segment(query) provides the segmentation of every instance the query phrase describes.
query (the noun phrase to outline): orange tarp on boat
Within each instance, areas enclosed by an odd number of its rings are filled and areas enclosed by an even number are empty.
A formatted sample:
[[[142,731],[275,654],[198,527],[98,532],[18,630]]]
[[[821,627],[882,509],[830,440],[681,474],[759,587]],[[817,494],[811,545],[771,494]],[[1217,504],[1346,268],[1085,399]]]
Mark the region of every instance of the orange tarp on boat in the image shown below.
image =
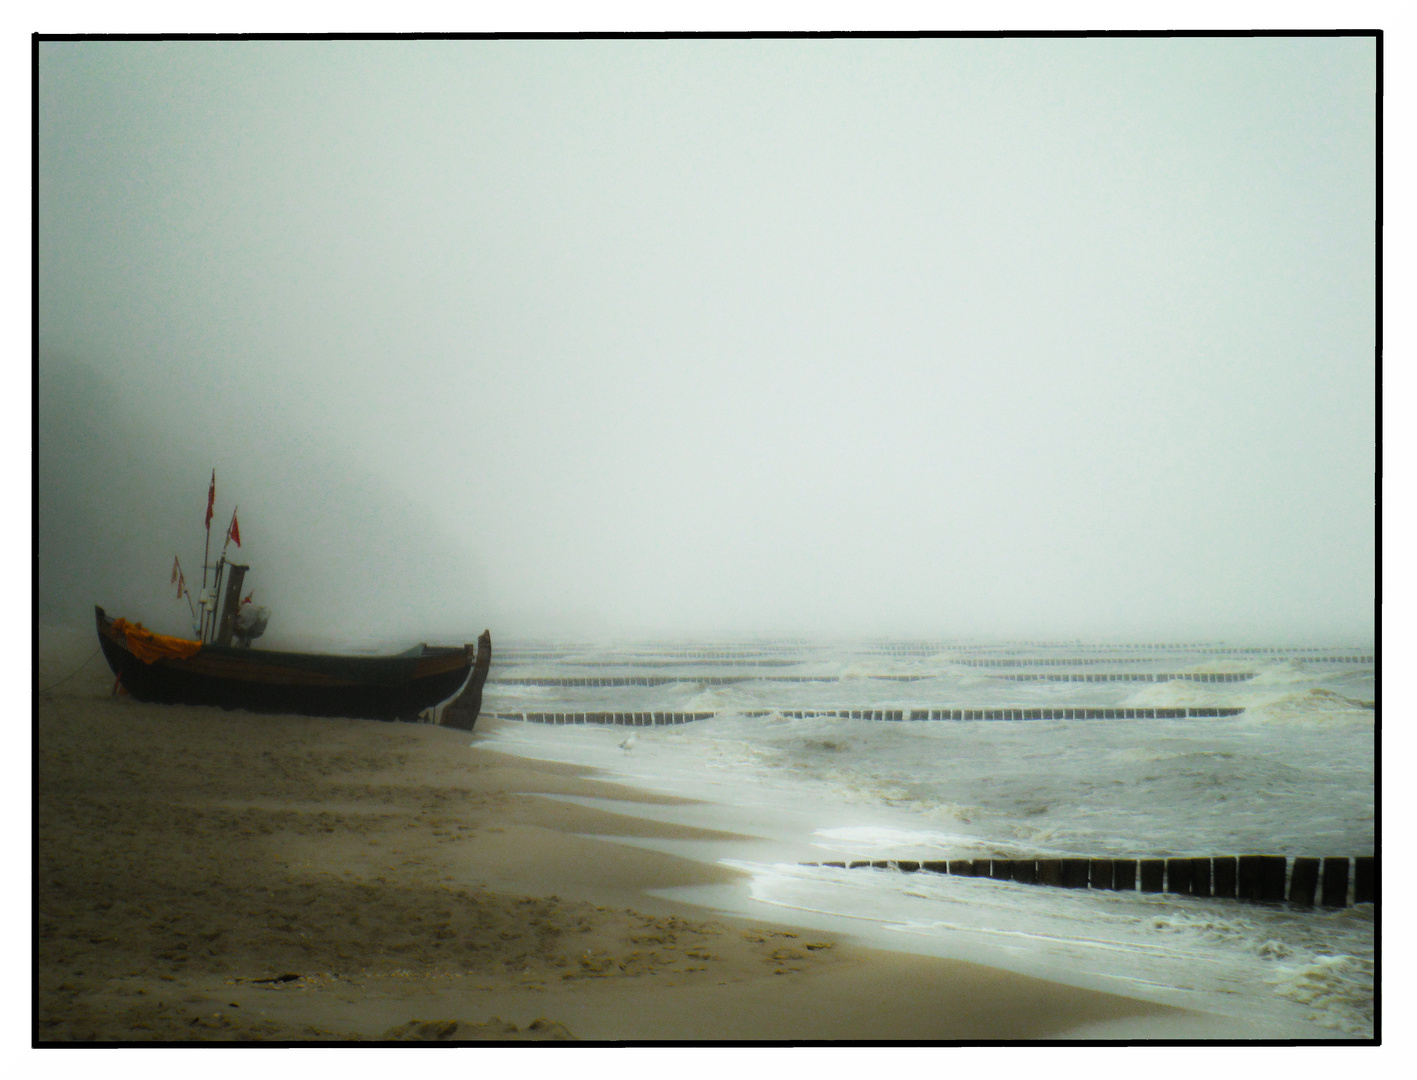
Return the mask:
[[[131,623],[120,617],[112,622],[112,629],[123,636],[130,651],[148,665],[161,658],[184,659],[196,654],[202,647],[202,642],[156,634],[146,629],[140,624]]]

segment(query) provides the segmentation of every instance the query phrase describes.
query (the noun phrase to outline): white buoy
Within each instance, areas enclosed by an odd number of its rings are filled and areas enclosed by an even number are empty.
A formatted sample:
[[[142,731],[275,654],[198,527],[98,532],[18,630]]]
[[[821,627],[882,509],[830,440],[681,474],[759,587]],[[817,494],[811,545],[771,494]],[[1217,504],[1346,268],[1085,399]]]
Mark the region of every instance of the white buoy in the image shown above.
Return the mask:
[[[637,739],[635,735],[632,734],[618,745],[628,754],[636,744]]]

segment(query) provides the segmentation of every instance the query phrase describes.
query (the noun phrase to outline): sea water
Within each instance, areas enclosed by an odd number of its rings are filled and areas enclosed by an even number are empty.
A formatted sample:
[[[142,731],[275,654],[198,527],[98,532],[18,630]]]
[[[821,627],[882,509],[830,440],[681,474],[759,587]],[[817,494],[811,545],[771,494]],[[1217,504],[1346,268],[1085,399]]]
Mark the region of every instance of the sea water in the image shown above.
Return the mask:
[[[1227,1016],[1260,1038],[1369,1037],[1373,1026],[1374,910],[1370,904],[1330,909],[1176,895],[1065,889],[924,872],[803,865],[834,861],[1045,857],[1135,858],[1217,855],[1353,856],[1374,854],[1374,672],[1370,647],[1248,650],[1211,643],[1123,646],[1071,643],[795,642],[601,644],[509,643],[498,648],[482,712],[505,720],[475,739],[497,751],[594,767],[635,786],[698,801],[667,806],[580,799],[614,810],[730,832],[741,838],[710,841],[620,840],[739,868],[745,883],[666,893],[716,909],[849,934],[872,945],[960,959]],[[1217,709],[1239,715],[1109,719],[911,720],[909,716],[949,710]],[[714,714],[692,722],[648,727],[532,722],[519,717],[615,712]],[[897,721],[813,714],[851,711],[904,716]]]

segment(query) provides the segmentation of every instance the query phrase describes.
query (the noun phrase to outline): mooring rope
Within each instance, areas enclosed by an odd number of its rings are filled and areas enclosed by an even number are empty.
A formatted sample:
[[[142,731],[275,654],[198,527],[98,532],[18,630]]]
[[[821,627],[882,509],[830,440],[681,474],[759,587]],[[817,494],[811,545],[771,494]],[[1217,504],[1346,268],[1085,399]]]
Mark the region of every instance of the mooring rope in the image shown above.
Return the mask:
[[[71,678],[84,668],[101,650],[101,645],[75,669],[57,681],[35,692],[39,694],[45,693],[61,684]]]

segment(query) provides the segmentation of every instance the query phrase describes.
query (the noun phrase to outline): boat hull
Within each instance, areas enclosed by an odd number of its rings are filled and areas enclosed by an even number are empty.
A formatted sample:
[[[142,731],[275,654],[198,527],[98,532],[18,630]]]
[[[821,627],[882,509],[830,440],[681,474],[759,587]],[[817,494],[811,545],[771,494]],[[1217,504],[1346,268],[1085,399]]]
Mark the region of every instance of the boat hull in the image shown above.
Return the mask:
[[[190,658],[160,658],[148,663],[136,656],[101,607],[96,609],[98,636],[106,659],[124,689],[138,701],[173,704],[206,705],[257,712],[417,722],[424,711],[461,694],[478,675],[485,680],[488,663],[474,664],[474,648],[428,648],[394,656],[365,657],[286,652],[206,645]],[[490,634],[483,634],[481,645],[490,655]]]

